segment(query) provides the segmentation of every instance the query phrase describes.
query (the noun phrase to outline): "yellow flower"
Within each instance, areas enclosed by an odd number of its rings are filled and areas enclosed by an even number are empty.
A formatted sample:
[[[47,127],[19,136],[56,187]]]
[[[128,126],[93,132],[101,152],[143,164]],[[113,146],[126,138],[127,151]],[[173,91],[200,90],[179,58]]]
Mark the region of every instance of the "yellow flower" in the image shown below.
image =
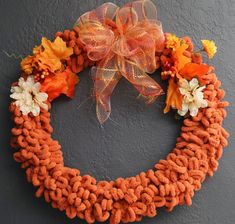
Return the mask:
[[[205,51],[210,59],[214,57],[214,56],[217,51],[217,47],[214,41],[210,40],[201,40],[202,44],[204,48],[203,50]]]
[[[180,44],[180,40],[181,42],[180,37],[179,39],[176,35],[172,34],[167,34],[166,37],[166,48],[175,50]]]

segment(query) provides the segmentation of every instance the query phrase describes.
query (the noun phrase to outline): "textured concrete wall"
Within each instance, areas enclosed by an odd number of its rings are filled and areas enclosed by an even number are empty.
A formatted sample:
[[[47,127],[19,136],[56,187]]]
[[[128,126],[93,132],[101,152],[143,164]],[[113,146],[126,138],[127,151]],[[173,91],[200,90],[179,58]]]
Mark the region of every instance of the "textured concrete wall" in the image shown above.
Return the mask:
[[[99,179],[111,180],[119,176],[125,177],[135,175],[142,170],[150,168],[160,159],[165,157],[173,147],[180,130],[181,123],[175,120],[173,114],[163,115],[162,111],[164,104],[165,96],[161,97],[153,106],[147,107],[136,98],[137,93],[133,87],[123,79],[119,84],[112,97],[112,118],[101,128],[96,119],[94,102],[90,97],[92,83],[88,69],[80,74],[81,81],[76,90],[76,98],[72,101],[62,97],[55,102],[52,111],[53,125],[55,129],[54,137],[59,140],[62,146],[66,165],[78,168],[84,173],[88,173]],[[13,53],[24,56],[30,53],[32,48],[39,43],[42,35],[52,39],[54,32],[71,27],[79,15],[105,2],[101,0],[20,0],[0,0],[0,115],[0,137],[0,223],[14,224],[19,223],[35,224],[84,223],[79,220],[68,220],[65,215],[53,209],[41,199],[35,199],[34,194],[34,189],[26,180],[24,173],[12,159],[13,150],[9,147],[10,129],[11,125],[8,110],[10,84],[18,79],[19,65],[20,59],[10,58],[3,52]],[[201,191],[195,195],[192,207],[177,207],[172,213],[168,214],[163,210],[159,211],[158,217],[151,219],[144,219],[141,223],[182,224],[211,224],[235,224],[235,154],[234,150],[235,142],[234,134],[235,128],[235,55],[235,0],[155,0],[158,10],[159,17],[163,24],[164,32],[173,32],[180,36],[187,35],[191,36],[199,48],[200,39],[214,39],[218,46],[218,54],[210,63],[214,65],[227,93],[226,97],[232,104],[228,110],[228,117],[223,125],[231,132],[230,145],[224,152],[219,169],[213,178],[205,181]],[[126,1],[113,1],[120,5]],[[154,75],[158,81],[159,72]]]

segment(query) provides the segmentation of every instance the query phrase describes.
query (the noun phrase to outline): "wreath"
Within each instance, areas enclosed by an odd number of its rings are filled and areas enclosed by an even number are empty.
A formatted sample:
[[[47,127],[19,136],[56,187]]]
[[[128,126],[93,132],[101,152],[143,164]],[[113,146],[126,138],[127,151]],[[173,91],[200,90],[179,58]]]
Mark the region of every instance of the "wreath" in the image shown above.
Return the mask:
[[[191,205],[195,191],[200,190],[201,186],[207,175],[212,176],[218,167],[218,160],[222,157],[223,148],[227,146],[229,134],[222,126],[222,121],[227,116],[224,108],[228,106],[228,102],[222,101],[225,92],[220,88],[221,84],[214,72],[214,68],[207,64],[203,63],[202,54],[207,54],[209,58],[213,57],[217,50],[215,43],[209,40],[202,40],[202,49],[196,52],[189,36],[181,38],[171,33],[163,33],[161,22],[157,20],[156,6],[149,0],[131,2],[120,8],[112,3],[106,3],[94,10],[86,13],[79,18],[72,29],[56,33],[56,38],[53,42],[43,37],[40,45],[35,47],[32,55],[28,56],[21,61],[21,76],[17,82],[12,84],[10,97],[14,100],[9,104],[15,126],[12,130],[11,146],[18,150],[14,153],[14,158],[26,172],[27,178],[37,189],[35,197],[43,197],[53,207],[65,212],[69,218],[76,218],[85,219],[87,223],[103,222],[109,219],[111,224],[126,223],[140,221],[144,216],[153,217],[157,215],[157,209],[163,207],[170,211],[177,205]],[[99,122],[103,123],[109,118],[111,111],[110,98],[115,87],[122,77],[128,80],[145,100],[148,105],[152,103],[164,92],[159,84],[147,74],[154,73],[157,69],[161,69],[161,78],[168,83],[166,102],[164,113],[172,109],[180,116],[184,117],[183,125],[175,147],[166,159],[161,160],[151,169],[133,177],[125,178],[120,177],[113,181],[98,181],[90,175],[80,175],[80,170],[64,166],[63,156],[59,142],[52,138],[53,129],[50,124],[50,114],[51,102],[62,94],[72,98],[74,94],[75,86],[80,82],[77,73],[90,66],[94,83],[94,96],[96,100],[96,112]]]

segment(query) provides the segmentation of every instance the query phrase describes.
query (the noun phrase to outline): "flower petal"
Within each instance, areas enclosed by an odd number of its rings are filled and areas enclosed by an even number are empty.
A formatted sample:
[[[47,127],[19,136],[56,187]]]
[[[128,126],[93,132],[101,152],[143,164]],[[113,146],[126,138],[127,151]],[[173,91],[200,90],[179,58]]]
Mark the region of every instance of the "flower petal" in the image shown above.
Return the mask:
[[[44,109],[44,110],[48,110],[48,105],[45,103],[40,103],[40,107]]]
[[[36,95],[36,99],[41,102],[43,102],[47,100],[48,96],[48,94],[41,92]]]
[[[190,103],[192,104],[189,104],[189,108],[190,114],[192,117],[196,116],[198,112],[198,108],[197,105],[193,104],[195,103]]]
[[[194,90],[195,88],[199,87],[198,79],[194,78],[189,82],[190,88],[190,90]]]
[[[207,100],[204,100],[204,98],[201,102],[201,108],[205,108],[209,105],[208,104]]]
[[[40,112],[40,108],[39,105],[37,105],[37,104],[33,106],[31,111],[34,116],[38,116]]]
[[[13,92],[10,96],[10,98],[17,100],[21,98],[21,93]]]
[[[186,79],[182,79],[179,81],[179,85],[180,87],[179,88],[180,92],[182,95],[186,95],[190,90],[190,86]]]
[[[188,111],[188,104],[183,103],[182,108],[182,109],[177,111],[180,116],[184,116]]]

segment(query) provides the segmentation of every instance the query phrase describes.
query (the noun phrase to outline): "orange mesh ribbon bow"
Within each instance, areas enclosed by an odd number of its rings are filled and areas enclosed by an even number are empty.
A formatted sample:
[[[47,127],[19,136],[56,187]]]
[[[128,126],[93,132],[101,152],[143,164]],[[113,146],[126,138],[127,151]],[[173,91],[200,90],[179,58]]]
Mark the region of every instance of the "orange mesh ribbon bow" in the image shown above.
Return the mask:
[[[96,62],[96,67],[92,67],[92,76],[94,80],[94,90],[96,98],[96,111],[99,122],[104,123],[109,117],[111,112],[110,97],[115,87],[122,76],[126,78],[139,92],[141,96],[145,97],[147,103],[153,103],[157,97],[163,93],[162,89],[147,73],[153,73],[156,69],[155,52],[162,51],[164,43],[164,36],[161,24],[157,19],[157,11],[155,5],[149,0],[140,0],[127,4],[121,8],[112,3],[106,3],[94,10],[86,13],[79,18],[75,25],[80,27],[79,38],[84,45],[89,59]]]

